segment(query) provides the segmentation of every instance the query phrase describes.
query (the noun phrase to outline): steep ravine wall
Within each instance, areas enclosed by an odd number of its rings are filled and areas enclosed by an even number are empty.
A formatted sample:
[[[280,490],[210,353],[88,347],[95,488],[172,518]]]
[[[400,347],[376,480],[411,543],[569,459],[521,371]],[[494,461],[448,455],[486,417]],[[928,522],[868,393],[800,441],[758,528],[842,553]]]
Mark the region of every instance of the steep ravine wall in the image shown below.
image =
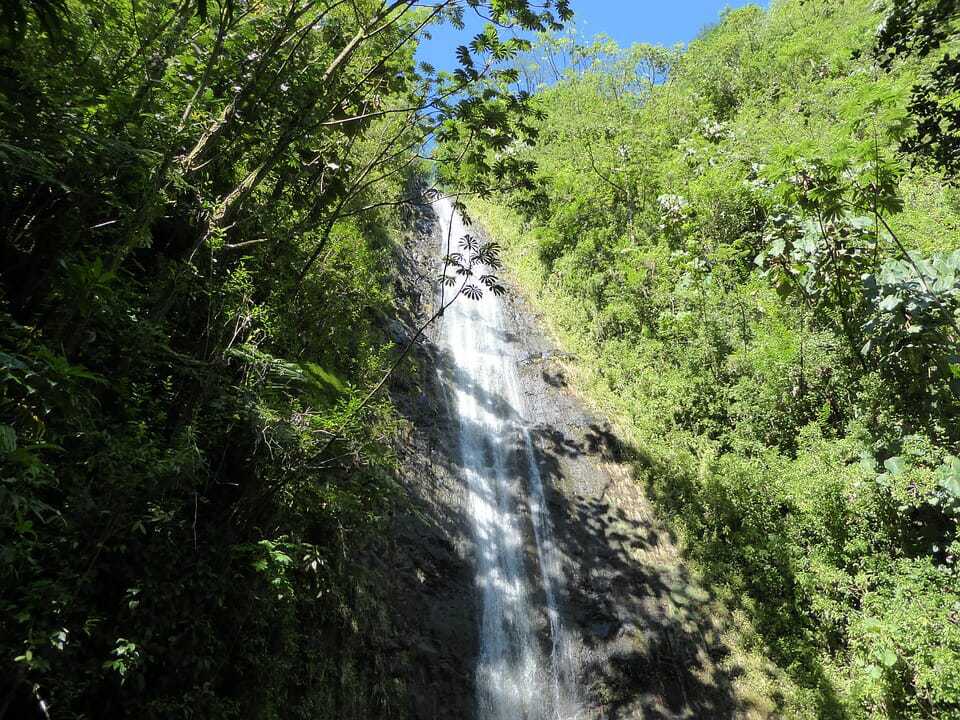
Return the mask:
[[[576,392],[576,359],[560,351],[518,286],[512,283],[504,304],[507,340],[517,361],[525,412],[552,522],[561,582],[555,587],[563,620],[574,641],[584,705],[577,720],[608,718],[775,718],[778,692],[788,689],[781,671],[765,659],[746,620],[729,611],[686,565],[670,533],[657,518],[630,470],[630,449],[621,442],[614,427],[598,416]],[[422,719],[474,719],[475,677],[478,648],[479,611],[475,577],[476,550],[471,538],[449,381],[453,374],[450,359],[435,340],[441,330],[439,323],[418,342],[405,369],[391,380],[391,397],[406,422],[398,447],[398,498],[384,533],[363,551],[362,569],[374,598],[369,609],[381,615],[380,636],[367,639],[365,663],[371,676],[347,687],[368,688],[374,676],[390,696],[388,716]],[[397,253],[399,313],[383,322],[396,343],[403,344],[431,313],[440,239],[434,215],[426,206],[416,216],[412,232]],[[525,516],[526,557],[534,578],[538,571],[532,527]],[[540,617],[540,639],[546,649],[550,640],[545,617]],[[527,492],[526,482],[518,470],[517,495]]]

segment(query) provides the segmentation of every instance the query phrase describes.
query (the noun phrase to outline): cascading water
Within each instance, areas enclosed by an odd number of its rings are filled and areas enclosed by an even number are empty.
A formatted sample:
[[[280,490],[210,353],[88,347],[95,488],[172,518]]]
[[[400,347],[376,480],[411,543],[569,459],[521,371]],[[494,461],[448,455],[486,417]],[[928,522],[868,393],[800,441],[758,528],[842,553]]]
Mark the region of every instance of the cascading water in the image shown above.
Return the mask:
[[[481,597],[480,648],[477,672],[477,704],[479,720],[572,720],[578,716],[574,659],[558,613],[556,584],[559,580],[558,563],[553,547],[551,525],[544,503],[543,485],[528,429],[524,422],[515,355],[510,348],[499,298],[489,291],[477,302],[461,297],[448,308],[443,321],[443,341],[455,364],[455,399],[460,421],[459,434],[461,460],[468,491],[468,506],[477,548],[477,580]],[[548,653],[541,646],[537,625],[538,613],[525,560],[523,507],[528,509],[550,638]],[[466,234],[461,219],[449,199],[436,202],[443,238],[443,255]]]

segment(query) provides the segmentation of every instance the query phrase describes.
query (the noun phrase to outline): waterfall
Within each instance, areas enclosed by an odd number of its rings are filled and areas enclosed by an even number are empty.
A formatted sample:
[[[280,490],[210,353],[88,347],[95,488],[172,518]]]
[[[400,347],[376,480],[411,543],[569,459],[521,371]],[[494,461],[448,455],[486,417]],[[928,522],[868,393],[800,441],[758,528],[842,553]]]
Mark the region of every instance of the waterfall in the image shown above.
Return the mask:
[[[458,414],[460,458],[468,495],[467,507],[477,549],[477,581],[481,604],[479,657],[476,674],[478,720],[572,720],[578,716],[574,658],[558,612],[557,587],[562,580],[552,540],[551,522],[545,504],[543,483],[526,422],[518,377],[516,352],[509,341],[500,299],[488,290],[479,301],[461,297],[445,312],[442,341],[453,362],[456,410]],[[442,232],[443,254],[447,253],[448,229],[451,252],[465,233],[462,220],[448,199],[436,202]],[[524,510],[528,515],[536,566],[531,569],[524,532]],[[537,621],[540,610],[546,615],[549,640],[543,647]],[[530,584],[539,576],[543,607]]]

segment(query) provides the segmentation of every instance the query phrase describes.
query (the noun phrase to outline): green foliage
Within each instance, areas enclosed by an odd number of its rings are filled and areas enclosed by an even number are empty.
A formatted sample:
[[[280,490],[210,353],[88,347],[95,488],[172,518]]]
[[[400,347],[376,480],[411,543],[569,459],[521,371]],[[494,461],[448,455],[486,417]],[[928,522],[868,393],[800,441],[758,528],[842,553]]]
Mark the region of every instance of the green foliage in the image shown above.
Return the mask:
[[[863,328],[866,339],[865,354],[874,359],[879,370],[899,392],[903,411],[928,411],[943,419],[948,440],[956,440],[953,418],[957,417],[957,404],[960,394],[960,359],[956,351],[960,340],[957,324],[960,313],[960,284],[957,273],[960,268],[960,252],[937,256],[929,260],[911,257],[910,261],[890,260],[884,263],[877,274],[869,274],[864,277],[869,314]]]
[[[513,75],[504,65],[523,45],[491,25],[458,53],[459,71],[446,75],[414,65],[415,46],[431,26],[476,11],[500,23],[538,32],[558,27],[571,16],[567,0],[421,3],[404,0],[137,3],[9,0],[0,7],[0,570],[0,716],[28,716],[43,702],[54,717],[355,718],[405,716],[404,671],[382,657],[377,640],[392,630],[382,611],[384,591],[359,559],[397,501],[393,452],[399,421],[389,399],[377,394],[400,361],[383,328],[398,309],[396,244],[427,188],[419,149],[437,133],[461,138],[457,151],[478,156],[503,149],[529,119],[528,100],[505,85]],[[529,169],[504,162],[479,169],[473,185],[482,185],[503,168],[521,179]],[[478,274],[477,283],[497,292],[496,277]]]
[[[898,58],[933,58],[932,66],[913,87],[909,109],[916,125],[902,143],[903,149],[925,164],[943,170],[949,179],[955,182],[959,168],[957,159],[960,149],[960,103],[957,98],[960,91],[960,61],[955,54],[960,37],[960,4],[955,0],[894,0],[877,34],[874,50],[884,68],[890,68]]]

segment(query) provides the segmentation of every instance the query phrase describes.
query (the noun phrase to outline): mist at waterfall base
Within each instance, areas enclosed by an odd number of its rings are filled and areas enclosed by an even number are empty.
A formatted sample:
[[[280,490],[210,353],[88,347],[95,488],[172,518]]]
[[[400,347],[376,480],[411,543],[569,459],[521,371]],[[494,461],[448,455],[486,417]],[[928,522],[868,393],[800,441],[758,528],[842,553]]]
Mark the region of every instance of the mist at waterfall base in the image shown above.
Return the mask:
[[[480,720],[572,720],[579,716],[580,699],[576,681],[576,659],[558,611],[557,588],[562,581],[544,498],[544,490],[524,412],[516,365],[518,359],[509,342],[500,298],[488,290],[479,301],[460,296],[444,314],[441,341],[455,364],[454,401],[459,423],[460,460],[468,498],[466,503],[476,547],[476,581],[480,596],[479,651],[476,672],[477,715]],[[467,232],[450,199],[435,203],[442,233],[441,256],[458,249],[458,242]],[[536,567],[528,567],[527,538],[532,538]]]

